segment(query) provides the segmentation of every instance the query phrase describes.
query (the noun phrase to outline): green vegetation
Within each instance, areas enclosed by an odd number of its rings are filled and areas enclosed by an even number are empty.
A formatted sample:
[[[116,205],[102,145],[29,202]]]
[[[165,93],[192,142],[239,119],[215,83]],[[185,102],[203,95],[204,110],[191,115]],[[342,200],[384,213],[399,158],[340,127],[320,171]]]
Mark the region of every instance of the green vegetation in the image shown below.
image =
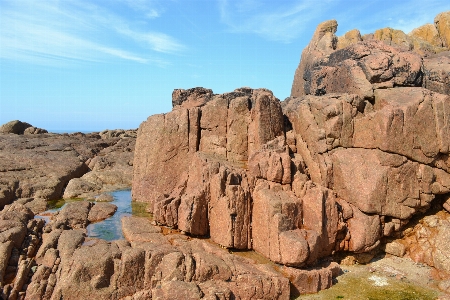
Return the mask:
[[[306,295],[302,295],[297,299],[328,299],[368,300],[383,300],[387,299],[392,300],[432,300],[437,298],[438,294],[436,291],[422,287],[416,284],[393,278],[387,278],[387,285],[381,286],[376,286],[372,280],[367,276],[358,277],[356,274],[348,274],[348,273],[336,278],[339,282],[329,289],[320,292],[316,294]]]
[[[135,216],[142,217],[152,218],[153,217],[152,214],[147,211],[147,209],[148,203],[139,202],[133,201],[131,201],[132,214]]]

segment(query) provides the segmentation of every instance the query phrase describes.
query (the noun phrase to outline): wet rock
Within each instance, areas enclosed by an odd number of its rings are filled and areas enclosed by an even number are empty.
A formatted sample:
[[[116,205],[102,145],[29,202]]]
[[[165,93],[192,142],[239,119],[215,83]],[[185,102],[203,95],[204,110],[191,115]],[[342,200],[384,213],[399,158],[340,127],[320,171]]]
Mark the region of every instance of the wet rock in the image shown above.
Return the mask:
[[[66,204],[55,216],[56,219],[53,223],[53,228],[68,229],[82,228],[86,228],[88,224],[88,217],[90,210],[94,204],[87,201],[78,201],[76,202],[71,202]]]
[[[95,199],[96,202],[110,202],[114,200],[113,196],[110,194],[103,193],[101,194],[97,197]]]
[[[113,204],[109,203],[95,203],[97,204],[93,205],[89,212],[88,217],[88,221],[91,222],[96,222],[101,221],[112,216],[116,212],[117,208],[117,206]]]

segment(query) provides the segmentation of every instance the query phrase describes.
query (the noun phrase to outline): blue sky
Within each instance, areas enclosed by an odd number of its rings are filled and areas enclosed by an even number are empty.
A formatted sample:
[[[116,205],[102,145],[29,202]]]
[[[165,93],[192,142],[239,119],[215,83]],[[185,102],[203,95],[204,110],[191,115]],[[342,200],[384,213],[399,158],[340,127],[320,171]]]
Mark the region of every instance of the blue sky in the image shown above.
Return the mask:
[[[295,70],[299,62],[301,51],[308,43],[317,25],[324,20],[336,19],[339,25],[337,34],[341,35],[356,27],[364,34],[387,26],[408,32],[421,25],[432,22],[439,12],[450,10],[450,0],[392,0],[388,1],[318,0],[279,1],[245,0],[101,0],[94,1],[46,0],[33,1],[0,0],[0,124],[17,119],[48,130],[67,130],[96,131],[119,128],[135,128],[150,115],[171,111],[171,92],[177,88],[203,87],[212,89],[216,93],[224,93],[239,87],[268,88],[281,100],[289,96]]]

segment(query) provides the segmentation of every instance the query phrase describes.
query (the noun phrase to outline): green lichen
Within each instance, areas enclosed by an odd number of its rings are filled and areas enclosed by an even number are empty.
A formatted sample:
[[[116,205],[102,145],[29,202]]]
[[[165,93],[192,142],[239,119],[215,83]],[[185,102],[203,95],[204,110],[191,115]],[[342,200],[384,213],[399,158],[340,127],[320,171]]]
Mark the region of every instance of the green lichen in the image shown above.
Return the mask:
[[[387,279],[388,284],[384,286],[377,286],[366,276],[359,277],[349,274],[343,274],[336,279],[339,281],[328,290],[324,290],[316,294],[307,295],[303,295],[296,299],[308,300],[317,299],[337,299],[360,300],[383,300],[387,299],[394,300],[432,300],[438,298],[438,292],[434,290],[412,283],[392,278]]]
[[[148,203],[139,202],[133,201],[131,201],[132,214],[135,216],[142,217],[152,218],[152,214],[147,211],[147,209]]]

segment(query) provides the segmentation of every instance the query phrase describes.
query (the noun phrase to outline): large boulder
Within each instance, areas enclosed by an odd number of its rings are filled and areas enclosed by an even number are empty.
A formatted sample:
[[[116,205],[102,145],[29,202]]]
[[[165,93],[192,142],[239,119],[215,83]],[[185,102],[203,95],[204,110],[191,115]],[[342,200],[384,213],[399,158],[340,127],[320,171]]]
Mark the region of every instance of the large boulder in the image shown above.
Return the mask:
[[[27,128],[32,127],[32,125],[28,123],[17,120],[14,120],[4,124],[0,127],[0,133],[5,133],[20,134],[24,134],[24,132]]]

